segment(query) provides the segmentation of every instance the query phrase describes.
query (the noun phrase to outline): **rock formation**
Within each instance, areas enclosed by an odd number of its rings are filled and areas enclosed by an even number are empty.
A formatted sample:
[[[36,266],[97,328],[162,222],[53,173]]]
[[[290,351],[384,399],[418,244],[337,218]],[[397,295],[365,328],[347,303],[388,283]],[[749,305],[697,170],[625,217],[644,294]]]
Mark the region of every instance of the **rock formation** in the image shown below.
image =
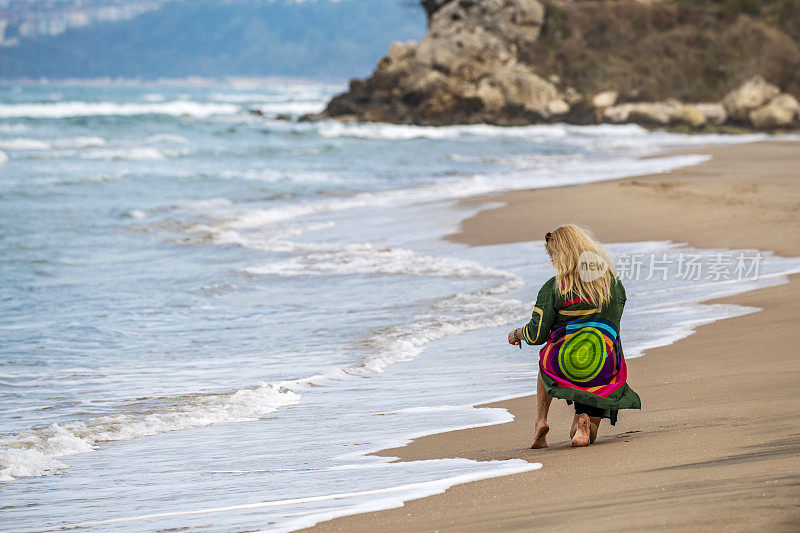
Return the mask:
[[[326,110],[325,115],[363,120],[421,124],[441,124],[487,122],[499,124],[523,124],[542,121],[554,115],[563,114],[569,109],[556,86],[519,61],[517,50],[533,45],[539,35],[544,18],[544,7],[537,0],[503,0],[459,1],[435,0],[424,3],[429,16],[429,30],[420,42],[394,43],[368,80],[351,82],[350,91],[333,99]]]
[[[734,120],[743,122],[747,120],[751,112],[769,102],[781,92],[777,87],[768,83],[763,77],[757,76],[741,85],[740,87],[732,91],[724,98],[722,102],[730,117]]]
[[[322,114],[306,117],[428,125],[482,123],[516,125],[551,122],[584,124],[632,122],[648,126],[678,126],[696,129],[727,124],[762,129],[793,128],[800,122],[795,95],[782,91],[759,74],[759,68],[800,94],[800,49],[790,35],[743,14],[727,19],[719,12],[718,2],[696,2],[694,7],[668,0],[644,2],[640,0],[577,1],[497,0],[425,0],[421,3],[428,16],[428,33],[418,42],[394,43],[368,79],[351,81],[348,91],[333,98]],[[696,43],[686,44],[688,27],[696,31]],[[726,59],[731,65],[712,64],[719,58]],[[708,43],[725,49],[704,50]],[[687,86],[696,88],[693,94],[684,93]]]
[[[800,116],[800,104],[794,96],[788,94],[782,93],[772,99],[765,105],[750,112],[749,117],[750,122],[755,129],[762,130],[769,130],[779,128],[789,128],[796,125]]]
[[[798,125],[800,121],[800,104],[793,95],[781,92],[778,87],[769,83],[757,75],[726,95],[722,102],[731,121],[760,130],[787,129]]]

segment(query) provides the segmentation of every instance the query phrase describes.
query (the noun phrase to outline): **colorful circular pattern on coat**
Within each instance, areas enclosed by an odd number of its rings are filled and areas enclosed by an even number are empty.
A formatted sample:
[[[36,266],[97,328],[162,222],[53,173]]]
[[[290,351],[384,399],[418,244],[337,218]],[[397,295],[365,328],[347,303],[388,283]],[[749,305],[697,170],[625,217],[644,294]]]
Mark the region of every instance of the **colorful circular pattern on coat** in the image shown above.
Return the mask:
[[[571,381],[579,383],[589,381],[598,376],[602,369],[606,360],[607,354],[605,338],[597,328],[586,327],[581,329],[564,341],[559,350],[559,367],[564,376]]]

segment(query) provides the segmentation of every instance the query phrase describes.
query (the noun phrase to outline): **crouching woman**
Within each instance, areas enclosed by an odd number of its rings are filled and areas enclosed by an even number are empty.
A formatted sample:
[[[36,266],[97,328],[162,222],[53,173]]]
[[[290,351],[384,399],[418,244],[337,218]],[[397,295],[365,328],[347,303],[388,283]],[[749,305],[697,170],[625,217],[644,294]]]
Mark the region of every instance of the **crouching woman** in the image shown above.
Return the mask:
[[[537,418],[535,436],[532,448],[545,448],[548,430],[547,417],[552,398],[560,398],[574,404],[575,412],[570,434],[572,446],[587,446],[595,441],[601,420],[607,418],[615,425],[619,409],[641,409],[639,396],[627,384],[627,372],[620,336],[620,321],[626,299],[625,290],[602,246],[586,230],[568,223],[545,235],[545,247],[556,273],[539,290],[531,320],[528,324],[509,333],[507,342],[516,345],[524,341],[530,345],[545,344],[539,353],[539,371],[537,391]]]

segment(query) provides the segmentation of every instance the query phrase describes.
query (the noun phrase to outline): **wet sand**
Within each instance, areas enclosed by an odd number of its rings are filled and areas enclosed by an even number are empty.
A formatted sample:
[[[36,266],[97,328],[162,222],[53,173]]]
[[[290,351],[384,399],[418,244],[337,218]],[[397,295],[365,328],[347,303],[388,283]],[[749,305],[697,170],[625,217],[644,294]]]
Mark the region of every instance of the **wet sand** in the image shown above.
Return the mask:
[[[516,419],[510,423],[425,436],[405,446],[378,453],[405,461],[457,457],[484,460],[519,458],[544,464],[541,470],[454,486],[442,494],[407,502],[400,508],[345,517],[319,524],[312,529],[331,531],[456,531],[559,530],[598,531],[656,529],[670,531],[726,530],[737,531],[800,531],[800,274],[786,284],[709,302],[735,304],[762,310],[699,327],[693,335],[669,346],[648,350],[644,356],[629,361],[629,381],[642,398],[643,411],[622,411],[616,427],[602,423],[597,441],[590,448],[570,449],[568,434],[573,412],[561,399],[552,403],[547,449],[530,450],[535,414],[535,395],[491,404],[508,409]],[[703,248],[721,247],[772,250],[783,256],[800,256],[800,142],[785,141],[691,150],[714,157],[710,162],[668,173],[575,186],[501,194],[466,201],[504,203],[503,207],[488,209],[463,222],[461,231],[448,238],[474,246],[537,240],[556,225],[570,221],[588,226],[605,242],[669,240]],[[537,348],[527,347],[530,357],[537,358]]]

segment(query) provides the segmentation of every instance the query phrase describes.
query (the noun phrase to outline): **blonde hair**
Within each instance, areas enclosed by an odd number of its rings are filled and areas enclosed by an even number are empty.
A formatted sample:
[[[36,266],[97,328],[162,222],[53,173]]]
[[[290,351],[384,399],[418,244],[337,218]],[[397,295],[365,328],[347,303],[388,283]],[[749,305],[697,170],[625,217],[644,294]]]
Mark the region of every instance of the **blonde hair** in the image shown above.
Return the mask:
[[[567,224],[559,227],[550,233],[545,245],[546,250],[551,259],[554,268],[556,272],[556,290],[563,296],[570,295],[574,297],[587,298],[600,309],[607,304],[611,297],[611,287],[617,276],[614,266],[603,247],[592,235],[588,230],[574,224]],[[602,273],[586,276],[586,270],[581,270],[587,268],[587,256],[589,261],[605,262]]]

